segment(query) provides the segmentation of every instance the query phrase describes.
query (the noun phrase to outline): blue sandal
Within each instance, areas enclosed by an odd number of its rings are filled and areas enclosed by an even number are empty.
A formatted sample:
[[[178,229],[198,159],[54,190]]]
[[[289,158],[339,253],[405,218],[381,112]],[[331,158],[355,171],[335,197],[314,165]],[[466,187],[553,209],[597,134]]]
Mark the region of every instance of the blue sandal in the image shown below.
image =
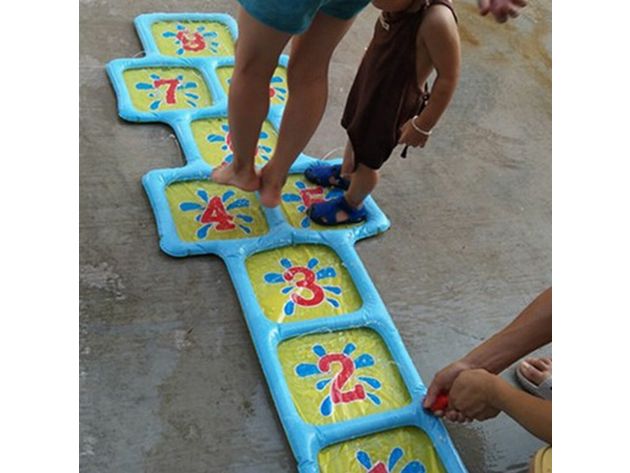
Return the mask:
[[[330,165],[316,164],[306,169],[304,175],[309,181],[324,187],[335,187],[347,190],[350,184],[350,180],[341,177],[341,165]]]
[[[357,208],[351,207],[343,195],[338,198],[312,205],[308,210],[308,214],[311,219],[318,224],[330,226],[352,223],[358,223],[367,220],[367,212],[364,206]],[[349,218],[343,220],[337,220],[337,214],[341,211],[345,212]]]

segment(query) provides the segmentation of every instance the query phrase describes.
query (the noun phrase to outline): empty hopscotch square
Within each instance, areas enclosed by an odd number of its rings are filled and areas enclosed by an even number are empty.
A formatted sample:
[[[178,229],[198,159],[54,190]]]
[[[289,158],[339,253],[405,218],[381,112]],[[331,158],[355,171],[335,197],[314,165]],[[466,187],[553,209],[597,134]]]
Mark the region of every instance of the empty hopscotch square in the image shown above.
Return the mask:
[[[256,253],[246,260],[246,265],[258,302],[267,318],[279,323],[294,322],[318,318],[340,315],[358,310],[363,303],[350,275],[337,254],[327,246],[303,244]]]
[[[166,56],[187,57],[234,56],[234,41],[227,26],[219,21],[175,20],[173,21],[157,21],[151,27],[151,31],[160,53]]]
[[[279,357],[290,393],[298,412],[305,422],[317,425],[328,424],[352,419],[405,406],[410,403],[411,399],[402,379],[397,366],[380,336],[371,329],[352,329],[297,337],[283,342],[278,347]]]
[[[270,101],[270,105],[285,105],[288,99],[288,92],[289,94],[286,68],[283,66],[278,66],[275,71],[271,79],[269,91]],[[233,66],[221,66],[216,69],[216,73],[218,77],[222,87],[226,94],[228,93],[234,68]]]
[[[138,112],[158,112],[171,110],[190,109],[209,107],[212,103],[212,97],[201,73],[196,68],[156,67],[148,67],[144,68],[132,68],[124,71],[123,76],[133,105]]]
[[[317,457],[321,473],[444,473],[445,470],[429,437],[424,431],[415,427],[404,427],[374,434],[330,446],[322,450]]]
[[[172,216],[180,239],[187,242],[214,240],[225,240],[247,238],[267,234],[268,226],[261,207],[254,193],[244,192],[234,188],[218,185],[208,180],[193,180],[173,183],[166,188],[166,194]]]
[[[203,160],[212,166],[216,167],[233,161],[233,155],[230,131],[227,118],[220,117],[196,120],[192,122],[191,127],[194,138]],[[269,121],[264,121],[260,132],[255,161],[257,166],[263,166],[271,159],[277,142],[277,133]]]

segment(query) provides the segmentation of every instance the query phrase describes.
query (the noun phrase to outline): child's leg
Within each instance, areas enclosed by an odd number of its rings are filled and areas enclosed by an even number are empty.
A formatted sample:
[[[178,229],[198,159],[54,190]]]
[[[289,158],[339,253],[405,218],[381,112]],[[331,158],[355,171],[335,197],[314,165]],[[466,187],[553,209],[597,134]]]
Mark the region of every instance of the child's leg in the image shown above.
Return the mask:
[[[350,181],[350,187],[343,197],[336,198],[323,202],[313,204],[308,211],[309,217],[316,222],[325,225],[337,225],[349,222],[357,222],[365,220],[367,213],[363,207],[363,203],[366,197],[373,191],[377,184],[379,179],[379,172],[360,163],[356,170],[352,175]]]
[[[370,168],[360,163],[351,177],[351,182],[348,190],[345,194],[345,198],[349,205],[355,208],[360,208],[367,197],[374,190],[378,183],[379,179],[379,171]]]
[[[262,204],[268,207],[279,205],[281,188],[285,181],[291,165],[306,146],[317,128],[323,114],[327,99],[329,63],[334,50],[349,28],[353,20],[343,20],[319,12],[306,32],[294,38],[288,70],[289,98],[285,109],[275,152],[273,158],[263,169],[260,195]]]
[[[340,176],[344,178],[349,179],[355,167],[354,162],[354,152],[352,146],[351,140],[348,140],[345,147],[342,165]]]
[[[278,62],[279,55],[290,38],[289,34],[280,32],[261,23],[241,8],[238,15],[239,37],[237,43],[235,57],[235,67],[229,91],[228,112],[232,148],[235,160],[229,165],[213,171],[212,179],[218,183],[233,185],[247,191],[257,190],[261,182],[255,171],[254,161],[262,123],[267,116],[269,105],[269,83]]]

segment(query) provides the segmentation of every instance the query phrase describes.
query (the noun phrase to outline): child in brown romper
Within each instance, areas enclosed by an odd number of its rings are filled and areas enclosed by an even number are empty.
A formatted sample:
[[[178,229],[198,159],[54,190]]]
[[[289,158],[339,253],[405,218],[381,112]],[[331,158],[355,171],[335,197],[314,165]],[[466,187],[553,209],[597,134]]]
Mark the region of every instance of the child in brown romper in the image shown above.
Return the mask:
[[[455,13],[450,0],[373,0],[373,5],[382,10],[371,42],[367,49],[352,86],[341,122],[349,137],[342,165],[331,166],[318,164],[305,171],[306,178],[320,185],[340,187],[347,190],[342,197],[313,205],[309,210],[309,217],[320,224],[331,225],[364,221],[367,215],[362,203],[378,184],[380,168],[398,144],[407,146],[424,147],[434,127],[446,109],[454,93],[459,78],[460,58],[460,44]],[[437,75],[429,94],[425,91],[428,78],[435,69]]]

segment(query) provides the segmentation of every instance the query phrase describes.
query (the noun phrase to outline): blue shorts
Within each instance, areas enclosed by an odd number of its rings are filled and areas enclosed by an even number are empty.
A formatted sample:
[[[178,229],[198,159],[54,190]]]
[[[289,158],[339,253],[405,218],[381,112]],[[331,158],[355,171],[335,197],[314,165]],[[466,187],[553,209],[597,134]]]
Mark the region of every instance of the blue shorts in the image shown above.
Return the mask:
[[[355,16],[370,3],[370,0],[238,0],[242,7],[252,16],[264,24],[277,30],[292,34],[300,34],[307,30],[316,14],[320,11],[328,15],[344,20],[348,20]]]

